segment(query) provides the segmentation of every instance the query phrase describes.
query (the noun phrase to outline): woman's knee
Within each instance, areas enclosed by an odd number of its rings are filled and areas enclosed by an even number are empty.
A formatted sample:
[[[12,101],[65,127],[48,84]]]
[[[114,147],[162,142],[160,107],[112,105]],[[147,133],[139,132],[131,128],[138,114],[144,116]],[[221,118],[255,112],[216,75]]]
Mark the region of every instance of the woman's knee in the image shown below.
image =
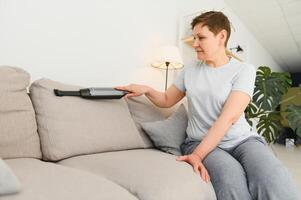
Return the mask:
[[[230,155],[222,150],[216,149],[212,154],[208,156],[204,159],[203,163],[207,169],[211,178],[212,183],[217,196],[217,199],[221,199],[225,200],[230,199],[237,199],[241,200],[242,199],[247,200],[252,198],[249,193],[247,184],[246,175],[242,166]]]

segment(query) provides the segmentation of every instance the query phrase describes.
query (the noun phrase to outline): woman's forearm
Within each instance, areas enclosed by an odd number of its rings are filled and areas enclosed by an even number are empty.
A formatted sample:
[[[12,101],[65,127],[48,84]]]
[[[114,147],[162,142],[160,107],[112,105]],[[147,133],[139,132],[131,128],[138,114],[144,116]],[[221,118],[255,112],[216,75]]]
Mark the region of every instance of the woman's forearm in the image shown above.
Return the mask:
[[[147,92],[145,94],[146,97],[153,103],[157,106],[162,108],[166,108],[167,106],[167,102],[166,93],[164,92],[160,92],[150,87],[148,87]]]
[[[239,91],[233,91],[229,96],[218,119],[215,122],[209,130],[207,134],[202,141],[197,147],[193,153],[197,154],[200,158],[202,161],[219,143],[232,125],[232,124],[236,122],[244,111],[250,101],[250,97],[249,95]]]
[[[224,136],[231,126],[232,124],[235,120],[221,117],[217,119],[213,125],[209,130],[207,135],[206,135],[202,141],[193,152],[195,154],[199,156],[202,161],[216,146],[217,146]]]

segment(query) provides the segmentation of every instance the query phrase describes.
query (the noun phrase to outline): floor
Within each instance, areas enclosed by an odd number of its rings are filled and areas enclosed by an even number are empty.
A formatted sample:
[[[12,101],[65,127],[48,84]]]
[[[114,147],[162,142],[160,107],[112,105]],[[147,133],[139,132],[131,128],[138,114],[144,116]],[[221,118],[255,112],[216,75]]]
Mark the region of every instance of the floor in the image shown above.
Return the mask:
[[[297,147],[296,146],[290,147],[286,147],[283,145],[276,145],[274,144],[270,146],[277,157],[278,157],[289,170],[292,174],[293,178],[295,181],[298,187],[300,192],[301,192],[301,146]]]

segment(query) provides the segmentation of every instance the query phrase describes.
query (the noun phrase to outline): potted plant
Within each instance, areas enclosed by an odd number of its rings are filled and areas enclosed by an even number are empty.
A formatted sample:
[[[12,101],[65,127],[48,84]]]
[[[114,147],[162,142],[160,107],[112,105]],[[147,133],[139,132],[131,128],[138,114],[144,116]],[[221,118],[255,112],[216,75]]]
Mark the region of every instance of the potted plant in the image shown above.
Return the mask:
[[[284,111],[280,111],[279,108],[282,103],[289,101],[293,98],[297,98],[301,93],[301,86],[298,94],[293,97],[282,99],[282,96],[287,93],[288,89],[292,86],[292,80],[290,74],[287,72],[272,72],[270,68],[266,66],[261,66],[257,69],[256,76],[254,94],[250,103],[245,110],[245,114],[248,122],[252,127],[254,122],[257,122],[256,127],[257,133],[265,137],[265,138],[268,143],[275,141],[280,131],[283,127],[281,120],[283,117],[282,112],[285,112],[285,117],[288,122],[290,127],[295,131],[295,133],[301,137],[301,105],[289,105]]]

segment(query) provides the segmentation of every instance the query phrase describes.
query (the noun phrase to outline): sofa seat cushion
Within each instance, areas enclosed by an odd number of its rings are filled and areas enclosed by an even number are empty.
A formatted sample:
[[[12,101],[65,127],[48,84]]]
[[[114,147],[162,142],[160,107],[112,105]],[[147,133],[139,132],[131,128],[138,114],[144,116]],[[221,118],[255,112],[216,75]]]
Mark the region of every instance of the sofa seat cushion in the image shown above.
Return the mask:
[[[31,98],[35,109],[43,156],[44,160],[56,161],[73,156],[86,154],[137,148],[144,148],[143,140],[140,135],[131,116],[128,106],[124,99],[114,99],[110,100],[104,99],[96,99],[94,100],[71,96],[58,97],[54,93],[53,89],[70,90],[77,90],[82,87],[69,85],[46,79],[41,79],[32,83],[30,88]]]
[[[27,88],[30,82],[30,76],[27,72],[20,68],[7,66],[0,66],[0,157],[5,158],[18,158],[22,157],[41,158],[41,154],[39,137],[37,131],[37,126],[35,118],[35,113],[31,102],[27,92]]]
[[[186,163],[176,161],[176,156],[153,149],[138,149],[134,150],[131,150],[115,152],[111,152],[74,157],[60,161],[59,164],[84,170],[103,176],[113,181],[129,190],[132,194],[136,194],[137,197],[142,200],[181,200],[185,199],[194,200],[207,200],[216,199],[213,187],[211,183],[206,183],[198,176],[194,173],[192,167]]]
[[[97,200],[103,199],[118,200],[122,199],[131,200],[138,200],[135,196],[131,195],[127,190],[110,181],[103,177],[72,168],[66,167],[52,163],[44,162],[36,159],[26,158],[20,159],[9,159],[5,161],[19,179],[22,187],[20,192],[16,194],[0,197],[1,200],[65,200],[69,199],[76,200],[84,200],[82,199]]]

